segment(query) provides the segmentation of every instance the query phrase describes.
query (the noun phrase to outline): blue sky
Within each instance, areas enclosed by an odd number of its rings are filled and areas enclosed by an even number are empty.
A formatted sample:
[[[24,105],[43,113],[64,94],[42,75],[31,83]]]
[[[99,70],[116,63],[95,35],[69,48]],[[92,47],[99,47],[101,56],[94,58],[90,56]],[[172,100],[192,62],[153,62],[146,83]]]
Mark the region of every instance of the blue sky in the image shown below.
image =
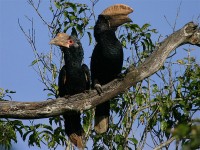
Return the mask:
[[[38,75],[30,66],[31,62],[35,59],[31,48],[29,44],[26,40],[18,25],[18,18],[26,31],[31,28],[30,22],[25,17],[33,18],[35,27],[37,47],[40,52],[45,52],[50,50],[49,42],[50,40],[48,32],[42,22],[33,9],[27,2],[27,0],[0,0],[0,62],[1,66],[0,73],[0,87],[7,89],[16,91],[16,94],[12,95],[13,100],[22,101],[38,101],[47,99],[47,95],[43,90],[44,87],[40,81]],[[134,12],[130,16],[134,23],[141,25],[147,23],[151,24],[152,28],[156,28],[159,33],[154,38],[155,42],[160,34],[164,37],[172,33],[172,29],[168,24],[164,16],[166,16],[167,20],[173,25],[176,17],[177,10],[181,1],[179,0],[114,0],[106,1],[100,0],[95,8],[95,14],[98,15],[107,7],[113,4],[119,3],[123,3],[133,8]],[[200,14],[200,0],[182,0],[180,12],[178,17],[176,29],[180,28],[188,22],[193,21],[200,24],[200,17],[197,21],[197,19]],[[40,11],[44,18],[48,20],[51,19],[48,0],[42,2]],[[92,52],[91,48],[87,50],[88,42],[82,42],[84,49],[87,49],[85,52],[85,62],[89,65],[89,58]],[[23,144],[23,140],[19,142],[15,147],[22,147],[19,149],[39,149],[34,147],[28,148],[25,146],[28,144]],[[193,55],[200,56],[199,48],[194,47],[195,51]],[[185,55],[183,51],[179,51],[179,55],[181,56]],[[90,1],[84,0],[83,2],[90,4]]]

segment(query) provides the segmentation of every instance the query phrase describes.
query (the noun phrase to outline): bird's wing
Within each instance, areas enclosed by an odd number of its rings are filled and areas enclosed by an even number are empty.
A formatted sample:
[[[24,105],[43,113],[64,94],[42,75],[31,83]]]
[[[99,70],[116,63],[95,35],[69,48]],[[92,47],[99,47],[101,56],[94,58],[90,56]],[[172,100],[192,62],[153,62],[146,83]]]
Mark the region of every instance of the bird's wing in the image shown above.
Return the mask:
[[[87,65],[85,64],[83,64],[82,67],[85,77],[86,81],[86,90],[89,90],[90,88],[90,82],[91,84],[90,77],[90,71]]]
[[[66,67],[64,65],[60,71],[58,80],[59,92],[59,96],[62,97],[66,95],[67,94],[66,91],[67,75]]]

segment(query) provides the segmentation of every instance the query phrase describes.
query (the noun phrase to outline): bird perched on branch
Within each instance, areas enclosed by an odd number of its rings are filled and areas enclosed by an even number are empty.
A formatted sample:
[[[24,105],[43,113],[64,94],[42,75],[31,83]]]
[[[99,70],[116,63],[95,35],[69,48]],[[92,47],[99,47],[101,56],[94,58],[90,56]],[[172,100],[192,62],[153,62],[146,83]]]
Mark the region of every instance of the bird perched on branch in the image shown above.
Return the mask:
[[[53,44],[59,46],[64,54],[64,58],[65,64],[62,68],[59,74],[59,79],[58,83],[59,89],[59,96],[62,97],[68,96],[83,92],[83,91],[88,90],[89,90],[90,86],[90,74],[87,65],[83,64],[82,63],[83,58],[84,54],[82,46],[79,39],[74,35],[70,36],[65,33],[58,33],[56,37],[55,38],[51,40],[50,44]],[[69,113],[67,113],[63,115],[65,122],[65,131],[71,142],[76,146],[81,149],[85,148],[84,147],[84,131],[81,124],[80,113],[81,112],[72,111]]]
[[[106,84],[116,78],[121,73],[123,62],[123,50],[122,45],[115,35],[115,32],[119,26],[125,23],[131,22],[132,21],[128,16],[132,11],[133,13],[133,9],[126,5],[122,4],[118,4],[111,6],[104,10],[99,16],[94,28],[94,36],[97,43],[93,51],[91,59],[91,75],[92,85],[100,94],[102,91],[100,86]],[[108,130],[109,122],[109,112],[110,106],[109,101],[107,101],[97,106],[95,112],[95,131],[98,133],[103,133],[107,131]]]

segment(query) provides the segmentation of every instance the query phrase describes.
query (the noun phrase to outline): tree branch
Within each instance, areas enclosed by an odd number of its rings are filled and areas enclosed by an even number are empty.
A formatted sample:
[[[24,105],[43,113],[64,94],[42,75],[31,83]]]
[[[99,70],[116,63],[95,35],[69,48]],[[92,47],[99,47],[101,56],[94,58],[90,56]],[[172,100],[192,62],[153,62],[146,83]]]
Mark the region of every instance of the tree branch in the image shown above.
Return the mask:
[[[169,139],[163,143],[154,148],[154,150],[159,150],[173,142],[173,141],[177,138],[173,137]]]
[[[182,45],[186,44],[190,44],[200,46],[200,30],[197,25],[196,26],[192,21],[184,26],[184,27],[172,34],[168,37],[156,47],[154,52],[139,66],[136,68],[130,67],[125,75],[122,79],[116,79],[109,83],[104,86],[103,87],[104,94],[103,92],[100,97],[95,90],[92,90],[88,93],[82,93],[72,96],[68,98],[58,98],[53,100],[49,100],[40,102],[28,102],[6,101],[0,101],[0,117],[3,118],[31,119],[45,118],[62,114],[67,111],[73,110],[80,111],[91,109],[99,104],[109,100],[110,99],[125,91],[132,86],[136,85],[136,83],[142,80],[158,71],[163,64],[166,59],[171,51]]]

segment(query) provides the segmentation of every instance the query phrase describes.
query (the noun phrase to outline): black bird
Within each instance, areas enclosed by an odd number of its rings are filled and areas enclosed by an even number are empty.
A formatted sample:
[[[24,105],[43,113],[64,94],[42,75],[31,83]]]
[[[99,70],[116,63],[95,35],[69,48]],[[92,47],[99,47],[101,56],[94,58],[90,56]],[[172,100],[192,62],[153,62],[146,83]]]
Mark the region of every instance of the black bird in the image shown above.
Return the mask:
[[[64,58],[65,64],[60,71],[58,84],[59,88],[59,96],[62,97],[68,96],[83,92],[86,90],[89,90],[90,86],[90,74],[87,65],[83,64],[82,64],[84,53],[82,46],[79,39],[74,35],[70,36],[64,33],[58,33],[56,37],[55,38],[51,40],[50,44],[53,44],[61,47],[61,49],[64,54]],[[63,115],[65,122],[65,131],[67,135],[73,144],[79,148],[82,149],[84,148],[84,134],[85,134],[81,124],[80,112],[72,111],[69,113],[67,113]]]
[[[132,11],[133,13],[133,9],[128,6],[121,4],[118,4],[111,6],[104,10],[99,16],[94,28],[94,36],[97,43],[93,51],[91,59],[91,73],[92,87],[96,89],[99,93],[102,92],[101,88],[101,84],[102,85],[106,84],[116,78],[121,73],[123,62],[123,50],[122,45],[115,35],[115,32],[119,26],[125,23],[130,22],[131,22],[131,20],[128,16]],[[98,133],[103,133],[107,131],[108,130],[109,122],[109,113],[110,105],[109,101],[107,101],[97,106],[95,112],[95,131]]]

